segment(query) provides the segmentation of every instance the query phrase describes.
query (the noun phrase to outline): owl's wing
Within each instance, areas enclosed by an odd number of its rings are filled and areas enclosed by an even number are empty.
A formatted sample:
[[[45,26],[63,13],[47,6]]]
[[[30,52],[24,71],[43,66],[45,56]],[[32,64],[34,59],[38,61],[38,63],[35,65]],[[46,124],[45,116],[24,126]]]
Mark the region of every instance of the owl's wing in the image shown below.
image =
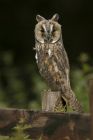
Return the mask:
[[[57,49],[55,49],[55,56],[54,54],[55,58],[54,58],[57,64],[60,71],[64,72],[65,75],[66,71],[69,71],[70,68],[69,63],[68,57],[64,47],[61,43],[61,45],[57,45]]]
[[[59,45],[57,45],[55,51],[54,57],[54,61],[55,61],[59,70],[60,78],[60,83],[63,83],[61,82],[65,83],[65,86],[66,84],[69,88],[70,87],[69,72],[70,67],[69,69],[69,63],[67,54],[63,45],[61,44]]]

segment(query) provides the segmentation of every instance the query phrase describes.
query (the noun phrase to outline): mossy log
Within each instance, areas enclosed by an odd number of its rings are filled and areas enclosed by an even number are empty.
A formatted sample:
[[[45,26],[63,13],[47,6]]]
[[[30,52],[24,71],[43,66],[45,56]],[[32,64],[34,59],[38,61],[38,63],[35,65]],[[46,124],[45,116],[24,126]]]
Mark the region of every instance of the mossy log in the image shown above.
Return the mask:
[[[0,109],[0,135],[11,135],[13,131],[13,127],[19,122],[20,118],[24,118],[26,124],[31,124],[32,127],[27,129],[26,132],[27,133],[31,136],[31,138],[35,140],[41,136],[42,136],[42,140],[89,140],[90,138],[90,115],[88,114],[69,113],[60,113],[42,112],[35,112],[30,110],[18,109]]]

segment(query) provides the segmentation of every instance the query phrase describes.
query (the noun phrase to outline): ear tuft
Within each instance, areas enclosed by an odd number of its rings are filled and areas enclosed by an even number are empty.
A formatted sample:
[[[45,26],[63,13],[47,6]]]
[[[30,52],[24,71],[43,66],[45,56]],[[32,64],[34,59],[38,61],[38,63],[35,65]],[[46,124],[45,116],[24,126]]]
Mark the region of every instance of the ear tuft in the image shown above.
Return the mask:
[[[45,18],[39,15],[37,15],[36,18],[37,22],[39,22],[45,19]]]
[[[57,13],[53,15],[52,20],[57,21],[59,20],[59,15]]]

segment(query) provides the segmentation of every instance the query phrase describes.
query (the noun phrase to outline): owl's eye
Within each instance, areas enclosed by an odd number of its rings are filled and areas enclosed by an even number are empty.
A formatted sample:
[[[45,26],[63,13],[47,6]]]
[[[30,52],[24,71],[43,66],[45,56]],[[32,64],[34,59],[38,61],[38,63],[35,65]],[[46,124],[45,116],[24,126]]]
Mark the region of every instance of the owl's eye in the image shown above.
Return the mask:
[[[53,34],[56,30],[56,28],[54,26],[52,32]]]
[[[43,33],[44,33],[44,29],[42,28],[39,30]]]
[[[54,33],[56,30],[54,28],[52,32]]]
[[[54,27],[52,32],[54,36],[54,33],[55,35],[56,30]]]

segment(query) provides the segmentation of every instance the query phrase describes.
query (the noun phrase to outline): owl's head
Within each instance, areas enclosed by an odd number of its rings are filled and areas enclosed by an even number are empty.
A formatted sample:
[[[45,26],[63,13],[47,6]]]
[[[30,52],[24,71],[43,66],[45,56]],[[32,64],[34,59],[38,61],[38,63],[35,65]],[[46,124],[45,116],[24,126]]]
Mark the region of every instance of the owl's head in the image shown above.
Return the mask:
[[[36,19],[38,23],[36,24],[35,29],[35,37],[38,42],[43,43],[54,43],[58,41],[60,39],[61,35],[61,26],[58,22],[59,16],[58,14],[54,14],[52,18],[48,20],[43,17],[39,15],[36,16]]]

